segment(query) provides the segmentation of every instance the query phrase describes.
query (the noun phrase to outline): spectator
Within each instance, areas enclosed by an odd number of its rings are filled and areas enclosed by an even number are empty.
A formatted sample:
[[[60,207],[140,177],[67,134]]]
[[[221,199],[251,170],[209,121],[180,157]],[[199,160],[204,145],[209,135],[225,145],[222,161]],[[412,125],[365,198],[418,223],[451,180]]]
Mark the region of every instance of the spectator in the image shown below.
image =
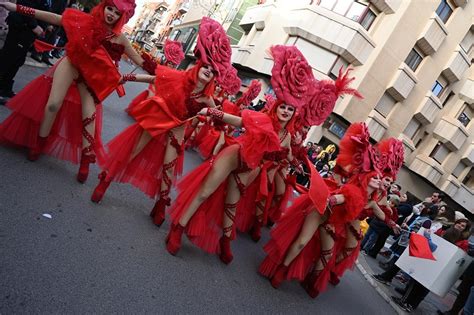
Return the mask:
[[[363,252],[373,258],[376,258],[378,254],[383,247],[392,230],[384,221],[378,218],[375,218],[370,221],[369,228],[361,244],[362,249],[363,247]],[[386,213],[385,215],[390,217],[395,212],[400,202],[400,198],[396,195],[390,195],[388,201],[388,206],[391,211],[390,213]],[[390,218],[386,218],[387,221]]]
[[[411,279],[404,291],[405,292],[402,298],[392,296],[393,301],[404,309],[405,311],[410,312],[418,307],[421,302],[426,297],[429,292],[429,290],[415,280]],[[470,229],[470,223],[466,220],[462,219],[461,218],[462,222],[456,222],[456,224],[448,229],[442,233],[442,237],[449,242],[454,244],[459,247],[464,251],[468,252],[468,241],[463,234],[467,229],[468,233]]]
[[[397,219],[397,224],[401,225],[405,219],[406,218],[411,214],[413,210],[413,206],[411,202],[409,202],[408,197],[406,193],[405,193],[401,195],[400,200],[399,207],[398,205],[397,210],[399,217],[398,221]]]
[[[389,193],[389,194],[393,194],[396,195],[400,197],[401,195],[401,186],[395,183],[394,183],[390,186]]]
[[[373,275],[374,279],[384,284],[389,284],[400,270],[400,268],[394,264],[406,248],[408,244],[401,235],[396,243],[393,244],[391,248],[394,255],[392,259],[384,266],[387,270],[383,274]],[[422,205],[422,211],[419,216],[409,225],[403,223],[401,227],[405,230],[403,233],[410,233],[412,232],[417,233],[422,226],[428,230],[431,226],[432,220],[436,217],[437,213],[436,209],[432,207],[431,208],[432,204],[425,202]]]
[[[56,44],[56,38],[61,27],[52,25],[47,25],[44,36],[41,37],[41,40],[52,45]],[[50,8],[50,12],[52,12],[61,15],[67,7],[67,0],[48,0],[51,4]],[[50,57],[49,52],[38,53],[33,47],[33,52],[31,53],[31,57],[38,62],[42,62],[50,66],[53,66],[49,59]]]
[[[444,204],[443,199],[445,198],[445,194],[439,191],[435,191],[431,196],[426,198],[425,201],[425,202],[429,202],[433,204],[433,205],[440,206]],[[418,212],[419,214],[419,207],[420,207],[422,203],[420,203],[414,206],[414,211]]]
[[[329,172],[330,172],[330,168],[328,164],[324,164],[322,168],[320,172],[319,170],[319,174],[320,174],[322,178],[328,178]]]
[[[455,222],[455,211],[451,208],[443,205],[438,208],[438,214],[437,216],[433,222],[431,229],[434,232],[445,230],[452,226]]]
[[[315,163],[316,168],[319,172],[321,170],[324,164],[328,164],[333,158],[333,154],[334,154],[336,150],[336,146],[334,144],[330,144],[323,150],[319,153],[317,157],[317,161]]]
[[[31,17],[14,12],[10,12],[7,18],[7,22],[9,26],[9,30],[3,47],[0,51],[0,97],[3,102],[15,95],[13,91],[14,78],[20,67],[24,64],[28,51],[32,45],[36,36],[41,36],[44,29],[42,23]],[[23,5],[36,9],[49,11],[49,4],[47,0],[18,0],[17,3]]]

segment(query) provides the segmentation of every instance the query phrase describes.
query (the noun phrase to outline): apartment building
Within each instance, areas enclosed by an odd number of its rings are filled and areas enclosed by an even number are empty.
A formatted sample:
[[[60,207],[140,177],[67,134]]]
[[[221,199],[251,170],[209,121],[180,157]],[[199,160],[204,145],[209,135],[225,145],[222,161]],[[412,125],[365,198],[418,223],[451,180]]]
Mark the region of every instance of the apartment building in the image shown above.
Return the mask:
[[[181,24],[185,16],[189,10],[193,1],[191,0],[175,0],[169,8],[168,12],[165,18],[160,26],[160,29],[156,37],[157,38],[156,43],[158,48],[162,47],[165,41],[170,35],[171,31],[174,26]]]
[[[159,30],[162,21],[166,13],[168,8],[168,4],[164,1],[154,2],[145,3],[142,8],[139,16],[131,34],[131,40],[137,43],[141,47],[148,51],[151,51],[155,45],[154,40],[154,36]]]
[[[268,51],[269,46],[277,44],[296,45],[306,57],[318,79],[337,78],[339,67],[351,66],[356,80],[351,84],[365,96],[362,100],[349,96],[339,100],[333,113],[322,126],[312,128],[308,140],[325,144],[338,142],[351,122],[365,121],[369,127],[374,143],[390,136],[403,141],[406,150],[405,164],[397,180],[403,188],[421,200],[430,195],[436,188],[444,192],[450,197],[448,204],[467,213],[474,213],[474,122],[474,70],[472,65],[474,33],[473,17],[474,2],[465,0],[378,0],[366,1],[344,0],[282,1],[271,1],[248,8],[240,21],[240,26],[245,32],[237,45],[233,46],[233,63],[239,70],[239,77],[259,78],[265,83],[264,92],[272,93],[269,78],[273,63]]]
[[[242,18],[248,8],[258,3],[258,0],[224,0],[220,1],[212,0],[202,0],[198,1],[193,1],[189,6],[189,10],[179,25],[174,26],[170,34],[170,39],[181,41],[187,58],[183,64],[190,64],[194,59],[193,52],[196,42],[200,22],[203,16],[211,17],[222,24],[228,35],[232,44],[237,44],[245,32],[239,25]]]

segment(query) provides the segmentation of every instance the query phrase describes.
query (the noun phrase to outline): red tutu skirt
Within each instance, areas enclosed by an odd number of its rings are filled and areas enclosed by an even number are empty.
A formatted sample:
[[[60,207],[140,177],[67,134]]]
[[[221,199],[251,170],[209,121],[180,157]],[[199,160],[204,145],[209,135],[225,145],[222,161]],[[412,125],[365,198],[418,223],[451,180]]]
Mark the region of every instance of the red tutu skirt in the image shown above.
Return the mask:
[[[277,223],[277,225],[271,232],[271,239],[264,247],[267,256],[261,264],[259,268],[259,273],[268,278],[272,277],[275,273],[279,265],[283,263],[287,252],[292,244],[299,235],[305,220],[306,216],[314,207],[312,202],[307,194],[304,194],[295,199],[293,205],[285,211],[285,213]],[[319,242],[319,234],[317,231],[312,238],[299,254],[290,264],[286,278],[287,280],[296,279],[300,281],[304,280],[311,269],[312,265],[319,256],[320,249]]]
[[[214,128],[210,127],[208,133],[201,139],[199,139],[200,143],[198,147],[198,151],[203,159],[209,159],[213,154],[214,149],[218,143],[219,140],[222,132],[224,132],[224,142],[221,148],[221,150],[226,147],[237,143],[236,138],[226,135],[225,131],[221,131]]]
[[[107,144],[108,154],[106,161],[100,165],[102,169],[106,170],[110,179],[117,182],[128,183],[136,187],[152,198],[155,198],[160,192],[164,157],[166,149],[167,138],[167,134],[165,133],[151,139],[138,155],[132,159],[132,154],[142,135],[145,131],[137,122],[127,128],[121,133],[114,138]],[[184,156],[182,153],[178,157],[178,162],[175,169],[175,177],[182,172]]]
[[[13,111],[0,125],[0,142],[9,145],[29,148],[36,147],[40,126],[51,89],[53,77],[56,65],[31,82],[6,104]],[[83,131],[82,116],[82,106],[77,86],[74,82],[69,89],[57,115],[43,152],[56,158],[77,164],[80,160],[82,149]],[[95,131],[95,143],[94,150],[99,162],[104,161],[105,155],[101,138],[102,122],[102,104],[97,104],[96,108]]]
[[[225,196],[227,181],[226,179],[209,198],[202,203],[185,228],[185,233],[193,244],[205,251],[213,254],[220,253],[219,240],[222,234]],[[197,168],[182,179],[177,185],[178,196],[172,205],[169,210],[173,224],[177,224],[196,196],[212,168],[213,163],[213,159],[206,161]]]
[[[149,91],[147,89],[139,94],[133,99],[129,105],[125,110],[125,112],[129,113],[129,111],[133,109],[136,105],[143,101],[147,99],[149,95]]]

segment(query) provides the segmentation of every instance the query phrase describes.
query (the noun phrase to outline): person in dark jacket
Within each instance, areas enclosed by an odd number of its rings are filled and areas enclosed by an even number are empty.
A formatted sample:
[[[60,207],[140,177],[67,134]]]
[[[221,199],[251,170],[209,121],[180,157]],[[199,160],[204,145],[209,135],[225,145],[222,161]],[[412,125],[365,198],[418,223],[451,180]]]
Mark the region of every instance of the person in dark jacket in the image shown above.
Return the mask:
[[[48,44],[55,45],[57,36],[61,27],[57,26],[49,25],[46,28],[44,36],[40,39]],[[51,7],[49,11],[60,15],[64,12],[68,4],[68,0],[48,0],[51,1]],[[30,57],[34,59],[39,62],[42,62],[48,65],[53,66],[49,59],[49,52],[38,53],[34,49]]]
[[[20,67],[24,64],[28,50],[31,48],[36,36],[41,36],[44,31],[44,25],[34,18],[20,14],[16,12],[10,12],[7,18],[7,22],[9,29],[4,45],[0,52],[0,101],[5,101],[15,95],[13,91],[14,78]],[[50,10],[50,0],[18,0],[17,3],[26,6],[41,10]]]

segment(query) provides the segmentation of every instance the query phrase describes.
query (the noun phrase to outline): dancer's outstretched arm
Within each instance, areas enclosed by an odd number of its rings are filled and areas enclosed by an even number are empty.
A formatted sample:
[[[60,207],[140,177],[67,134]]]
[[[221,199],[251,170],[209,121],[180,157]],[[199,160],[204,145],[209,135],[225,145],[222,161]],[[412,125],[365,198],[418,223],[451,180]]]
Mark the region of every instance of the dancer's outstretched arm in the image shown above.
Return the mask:
[[[155,79],[155,76],[143,74],[135,74],[131,73],[133,74],[126,74],[122,75],[122,83],[129,81],[139,82],[146,83],[153,83]]]
[[[242,118],[231,114],[225,113],[216,109],[212,108],[204,108],[197,114],[200,115],[205,116],[209,116],[213,118],[218,119],[224,122],[225,123],[232,125],[236,127],[242,127]]]
[[[17,12],[21,14],[33,17],[37,19],[45,22],[49,24],[60,26],[62,25],[62,16],[51,12],[39,10],[32,8],[20,5],[15,4],[10,2],[0,2],[0,6],[5,8],[7,10],[13,12]]]

